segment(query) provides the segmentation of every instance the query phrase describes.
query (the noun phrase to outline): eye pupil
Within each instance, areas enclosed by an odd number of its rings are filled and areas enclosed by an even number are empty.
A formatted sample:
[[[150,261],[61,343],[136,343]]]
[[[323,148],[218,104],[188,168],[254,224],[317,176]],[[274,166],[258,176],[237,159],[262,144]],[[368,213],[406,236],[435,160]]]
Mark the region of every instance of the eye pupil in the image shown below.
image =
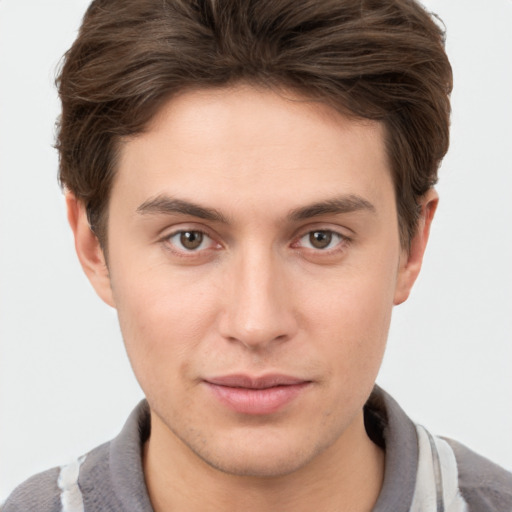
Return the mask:
[[[200,246],[203,240],[203,233],[196,231],[188,231],[180,233],[180,242],[184,248],[192,250],[196,249]]]
[[[321,249],[325,248],[329,246],[332,240],[332,233],[325,231],[315,231],[310,233],[309,237],[311,245],[317,249]]]

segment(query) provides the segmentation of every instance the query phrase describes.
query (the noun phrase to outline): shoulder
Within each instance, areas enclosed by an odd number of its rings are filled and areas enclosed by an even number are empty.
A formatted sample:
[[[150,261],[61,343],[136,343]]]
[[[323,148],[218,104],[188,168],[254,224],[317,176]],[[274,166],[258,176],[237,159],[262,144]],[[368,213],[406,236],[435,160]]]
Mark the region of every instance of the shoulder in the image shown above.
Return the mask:
[[[33,476],[16,488],[8,498],[2,508],[2,512],[23,512],[27,511],[40,512],[60,512],[61,508],[60,494],[60,490],[58,486],[58,479],[61,468],[54,468]]]
[[[86,503],[89,499],[96,500],[108,491],[110,484],[108,462],[109,449],[110,443],[106,443],[94,449],[87,454],[65,465],[53,468],[33,476],[17,487],[8,498],[0,512],[60,512],[64,510],[83,510]]]
[[[422,512],[439,510],[473,512],[512,512],[512,473],[453,440],[433,435],[424,427],[413,422],[393,399],[381,389],[377,385],[367,404],[365,420],[374,423],[368,434],[378,444],[379,436],[372,435],[376,429],[385,440],[386,460],[384,485],[375,510],[408,510],[416,512]]]
[[[149,409],[146,402],[142,401],[131,414],[119,435],[111,441],[97,447],[69,464],[54,468],[34,476],[17,487],[9,497],[0,512],[60,512],[64,510],[77,510],[118,512],[124,510],[138,510],[151,511],[149,499],[147,495],[142,467],[141,454],[142,444],[149,434],[150,422]]]
[[[86,508],[90,501],[96,502],[109,495],[111,486],[109,464],[109,451],[111,443],[109,442],[95,448],[88,453],[65,465],[48,470],[33,476],[17,487],[7,499],[0,512],[60,512],[68,510],[96,510],[96,508]]]
[[[506,470],[458,442],[450,439],[445,439],[453,451],[457,462],[460,492],[467,503],[469,512],[498,511],[512,510],[512,473]]]

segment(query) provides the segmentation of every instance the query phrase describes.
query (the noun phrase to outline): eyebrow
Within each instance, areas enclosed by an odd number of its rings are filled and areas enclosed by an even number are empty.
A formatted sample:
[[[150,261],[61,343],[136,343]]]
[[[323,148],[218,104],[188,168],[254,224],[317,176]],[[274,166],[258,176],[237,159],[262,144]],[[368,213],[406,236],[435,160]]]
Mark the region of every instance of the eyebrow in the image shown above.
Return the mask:
[[[158,196],[158,197],[148,200],[141,204],[137,209],[137,213],[144,214],[163,214],[170,215],[175,214],[188,215],[206,220],[227,223],[227,219],[222,213],[215,209],[198,205],[188,201],[173,198],[165,196]]]
[[[227,224],[228,220],[221,212],[214,208],[201,206],[191,202],[166,196],[160,195],[141,204],[137,209],[137,213],[144,215],[151,214],[158,214],[171,215],[176,214],[187,215],[211,221]],[[297,208],[290,211],[286,217],[293,222],[301,221],[327,214],[341,214],[361,211],[376,212],[374,205],[360,196],[352,195],[345,195]]]
[[[288,216],[292,221],[299,221],[306,220],[310,218],[328,214],[341,214],[362,211],[367,211],[371,213],[377,213],[374,205],[365,199],[359,196],[350,194],[341,196],[324,201],[317,202],[306,206],[291,210]]]

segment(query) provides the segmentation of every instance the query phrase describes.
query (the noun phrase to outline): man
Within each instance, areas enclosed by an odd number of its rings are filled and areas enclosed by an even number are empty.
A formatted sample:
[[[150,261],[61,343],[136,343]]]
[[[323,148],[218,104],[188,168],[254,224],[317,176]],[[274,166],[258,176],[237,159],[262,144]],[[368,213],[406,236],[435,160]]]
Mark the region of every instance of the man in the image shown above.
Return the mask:
[[[60,178],[67,191],[69,218],[81,264],[101,299],[117,309],[128,355],[147,400],[135,410],[119,437],[66,466],[35,477],[15,491],[4,510],[508,510],[512,505],[512,476],[452,441],[445,441],[414,425],[387,394],[373,386],[385,346],[392,307],[406,300],[420,267],[437,201],[433,187],[439,163],[447,149],[451,71],[442,46],[443,34],[419,5],[409,1],[355,2],[250,1],[182,2],[93,1],[59,79],[63,110],[58,142],[61,159]]]

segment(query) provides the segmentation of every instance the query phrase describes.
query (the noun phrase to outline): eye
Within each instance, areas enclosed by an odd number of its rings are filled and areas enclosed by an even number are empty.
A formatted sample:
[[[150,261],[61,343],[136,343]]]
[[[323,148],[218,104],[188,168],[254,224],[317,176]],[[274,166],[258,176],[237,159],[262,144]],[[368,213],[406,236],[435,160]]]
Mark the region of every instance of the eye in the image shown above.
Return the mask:
[[[214,242],[210,237],[201,231],[193,230],[183,230],[173,234],[167,238],[168,243],[178,250],[188,252],[196,252],[211,247]]]
[[[335,232],[327,230],[317,230],[309,232],[300,238],[300,245],[305,248],[319,250],[328,250],[335,247],[345,240],[345,237]]]

